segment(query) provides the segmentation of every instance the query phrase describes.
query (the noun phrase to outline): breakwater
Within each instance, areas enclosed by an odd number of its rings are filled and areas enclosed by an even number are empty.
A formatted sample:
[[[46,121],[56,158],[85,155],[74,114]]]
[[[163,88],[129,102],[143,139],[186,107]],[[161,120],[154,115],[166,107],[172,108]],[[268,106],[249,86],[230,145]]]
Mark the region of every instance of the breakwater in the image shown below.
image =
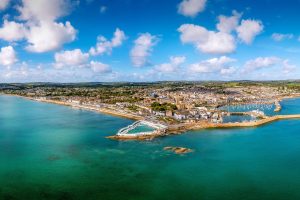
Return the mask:
[[[293,115],[278,115],[270,117],[266,117],[262,119],[254,121],[241,122],[229,123],[213,123],[209,122],[187,123],[182,123],[168,126],[164,131],[158,130],[155,131],[150,134],[139,134],[135,135],[131,134],[128,134],[121,136],[116,135],[107,137],[111,139],[130,140],[141,140],[152,139],[157,137],[169,135],[174,134],[182,134],[190,130],[197,130],[213,128],[238,128],[255,127],[259,126],[279,120],[292,119],[300,119],[300,114],[297,114]]]
[[[212,123],[206,122],[194,123],[184,124],[181,126],[176,127],[174,128],[173,126],[170,130],[169,128],[171,134],[172,133],[181,133],[190,130],[195,130],[211,128],[226,128],[253,127],[260,126],[265,124],[270,123],[274,121],[288,119],[300,119],[300,114],[297,114],[293,115],[278,115],[270,117],[266,117],[262,119],[254,121],[241,122],[229,123]],[[176,128],[179,131],[176,132]]]

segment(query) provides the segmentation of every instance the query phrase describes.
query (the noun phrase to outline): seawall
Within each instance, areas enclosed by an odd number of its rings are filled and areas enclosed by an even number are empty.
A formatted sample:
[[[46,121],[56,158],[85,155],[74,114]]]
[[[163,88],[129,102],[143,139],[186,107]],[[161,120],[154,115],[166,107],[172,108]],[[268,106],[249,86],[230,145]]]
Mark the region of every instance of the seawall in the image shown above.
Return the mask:
[[[270,123],[274,121],[288,119],[300,119],[300,114],[295,114],[297,115],[278,115],[270,117],[266,117],[266,118],[255,121],[244,122],[230,123],[222,123],[218,124],[212,123],[198,123],[188,124],[184,124],[184,129],[182,126],[181,129],[185,131],[191,130],[195,130],[209,128],[229,128],[248,127],[253,127],[260,126],[265,124]],[[175,131],[174,128],[173,131]]]

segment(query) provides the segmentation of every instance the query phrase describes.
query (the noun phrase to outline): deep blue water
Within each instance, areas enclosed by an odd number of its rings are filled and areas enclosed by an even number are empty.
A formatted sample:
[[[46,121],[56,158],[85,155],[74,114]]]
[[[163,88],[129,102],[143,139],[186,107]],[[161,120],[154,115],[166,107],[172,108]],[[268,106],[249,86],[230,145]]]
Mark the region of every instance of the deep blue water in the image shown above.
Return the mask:
[[[163,137],[150,141],[115,141],[104,138],[115,133],[121,128],[130,124],[131,120],[123,119],[92,112],[77,110],[67,107],[30,101],[15,97],[0,96],[0,199],[99,199],[103,200],[116,199],[164,199],[245,200],[278,200],[300,199],[300,120],[285,120],[272,123],[256,128],[230,129],[213,129],[189,132],[183,135]],[[300,112],[300,99],[284,100],[282,112],[287,114]],[[181,146],[194,149],[193,153],[182,155],[178,155],[162,150],[166,146]]]

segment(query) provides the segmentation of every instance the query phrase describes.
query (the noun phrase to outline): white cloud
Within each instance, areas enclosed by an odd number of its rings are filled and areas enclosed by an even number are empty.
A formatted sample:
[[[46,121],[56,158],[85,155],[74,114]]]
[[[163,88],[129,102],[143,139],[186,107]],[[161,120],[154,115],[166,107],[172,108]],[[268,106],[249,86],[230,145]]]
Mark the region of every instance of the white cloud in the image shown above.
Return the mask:
[[[258,57],[258,58],[251,60],[247,61],[244,66],[243,72],[245,73],[249,73],[254,71],[268,67],[270,67],[280,63],[281,61],[281,59],[277,57]]]
[[[255,20],[243,20],[240,24],[240,19],[242,15],[236,11],[232,11],[232,16],[228,16],[220,15],[218,18],[219,22],[215,25],[217,30],[209,30],[202,26],[197,25],[193,24],[184,24],[179,27],[177,31],[181,33],[180,36],[182,43],[188,43],[193,45],[201,52],[211,54],[225,54],[234,52],[236,48],[237,41],[237,37],[242,41],[247,44],[251,44],[255,37],[262,32],[263,28],[262,22]]]
[[[112,71],[109,65],[99,62],[91,61],[90,64],[92,70],[97,73],[108,73]]]
[[[116,73],[95,73],[90,67],[90,62],[87,67],[80,67],[69,69],[71,68],[66,68],[58,69],[54,68],[49,64],[43,64],[37,65],[33,63],[19,63],[19,62],[9,67],[0,67],[0,80],[3,82],[89,82],[93,81],[97,82],[102,81],[117,81],[119,77],[116,77]]]
[[[291,39],[295,36],[292,34],[285,34],[277,33],[273,33],[271,37],[273,40],[278,42],[286,39]]]
[[[237,68],[233,67],[230,67],[226,68],[222,68],[220,72],[221,75],[226,76],[230,76],[235,73],[237,72]]]
[[[9,21],[5,19],[3,25],[0,29],[0,39],[2,39],[10,42],[17,41],[24,39],[27,43],[26,50],[33,52],[39,53],[51,51],[61,48],[64,44],[75,40],[77,32],[70,22],[56,22],[57,19],[67,14],[74,4],[71,0],[50,0],[52,1],[44,0],[33,1],[31,0],[22,0],[16,8],[20,14],[16,19],[21,20],[22,22]]]
[[[297,68],[296,65],[291,64],[290,65],[289,60],[283,60],[282,63],[283,69],[283,73],[285,74],[289,74],[295,71],[296,71]]]
[[[130,55],[133,65],[137,67],[141,67],[147,65],[148,63],[148,58],[151,54],[154,45],[155,46],[157,42],[157,37],[152,35],[149,33],[143,33],[145,34],[141,34],[134,42],[134,44],[135,44],[130,53]]]
[[[182,56],[172,56],[171,58],[170,56],[170,61],[169,63],[165,63],[155,66],[154,70],[155,69],[157,71],[165,73],[170,73],[175,72],[179,70],[180,65],[184,63],[186,59],[186,57]]]
[[[52,1],[46,0],[34,0],[36,1],[30,0],[22,0],[22,5],[17,7],[17,9],[20,13],[19,19],[23,20],[38,21],[53,21],[67,14],[69,10],[71,7],[71,2],[68,0],[50,0]]]
[[[205,53],[218,54],[222,54],[231,53],[235,51],[236,47],[236,45],[234,37],[228,33],[218,32],[209,31],[208,34],[208,40],[202,43],[198,43],[197,48],[200,50]]]
[[[186,58],[185,56],[171,56],[170,59],[170,63],[171,63],[178,66],[179,65],[183,64],[185,62]]]
[[[185,16],[191,17],[195,17],[198,13],[202,12],[205,8],[206,0],[184,0],[179,4],[178,9],[178,13],[179,13]]]
[[[288,59],[284,59],[272,56],[269,57],[260,57],[250,60],[245,63],[243,68],[241,69],[241,73],[247,76],[248,77],[252,75],[256,77],[263,74],[263,78],[274,79],[282,79],[283,77],[288,78],[286,77],[292,78],[296,78],[297,75],[294,73],[298,71],[297,66],[293,64],[290,64],[290,62]],[[259,73],[253,73],[259,70],[263,70]]]
[[[242,41],[247,44],[251,44],[256,36],[262,32],[264,27],[263,26],[262,22],[257,20],[242,20],[241,24],[240,26],[236,28],[236,30],[238,34],[238,38]]]
[[[44,22],[39,25],[35,26],[31,26],[26,35],[27,40],[29,44],[26,48],[28,51],[40,53],[55,50],[61,48],[61,46],[65,43],[71,42],[71,41],[75,40],[76,36],[76,32],[77,32],[68,20],[65,24],[61,23],[51,22]]]
[[[17,23],[13,21],[4,20],[3,26],[0,29],[0,39],[2,39],[10,42],[15,41],[21,40],[25,37],[26,31],[26,29],[22,23]]]
[[[181,33],[180,38],[183,43],[192,43],[192,44],[200,42],[203,43],[208,40],[208,30],[205,28],[204,27],[192,24],[182,24],[178,29],[179,32]]]
[[[6,47],[2,47],[0,53],[0,65],[6,66],[10,66],[15,63],[17,62],[17,58],[16,53],[13,47],[12,46],[8,46]]]
[[[55,60],[54,67],[58,69],[63,69],[63,67],[70,67],[74,70],[81,68],[87,68],[91,70],[92,72],[97,73],[107,73],[112,72],[112,71],[109,65],[96,61],[92,61],[88,63],[89,58],[89,54],[88,53],[84,53],[79,49],[73,49],[75,50],[67,51],[62,51],[58,53],[55,54]]]
[[[85,66],[83,65],[87,64],[89,58],[89,54],[88,53],[84,53],[79,49],[74,49],[76,50],[68,51],[62,51],[58,53],[55,53],[55,62],[56,60],[55,67],[57,68],[61,68],[65,66],[76,67]]]
[[[189,71],[193,73],[220,73],[225,74],[233,70],[231,64],[237,60],[225,56],[221,56],[223,57],[209,59],[207,60],[202,61],[199,63],[195,63],[190,65]]]
[[[104,37],[103,36],[99,36],[97,39],[98,41],[96,45],[96,47],[92,47],[89,52],[90,52],[91,55],[101,55],[106,53],[107,54],[111,54],[113,48],[117,47],[122,45],[123,42],[126,38],[124,31],[123,31],[118,28],[117,28],[114,33],[114,35],[110,42]]]
[[[2,81],[6,79],[7,79],[11,80],[15,82],[17,78],[18,79],[21,79],[28,78],[29,72],[30,70],[25,66],[20,66],[22,67],[14,68],[6,68],[6,70],[1,72],[1,79]]]
[[[205,28],[204,27],[192,24],[184,24],[180,26],[178,30],[181,34],[180,38],[183,43],[189,43],[193,44],[196,48],[202,52],[206,53],[217,54],[232,53],[236,48],[236,44],[235,39],[231,34],[224,32],[220,32],[210,31]]]
[[[236,28],[239,24],[240,19],[242,15],[239,13],[235,11],[232,12],[233,15],[228,17],[228,16],[221,15],[218,17],[219,21],[219,23],[217,25],[217,29],[221,32],[230,33],[234,30],[236,29]]]
[[[5,10],[8,6],[10,2],[10,0],[1,0],[0,3],[0,11]]]

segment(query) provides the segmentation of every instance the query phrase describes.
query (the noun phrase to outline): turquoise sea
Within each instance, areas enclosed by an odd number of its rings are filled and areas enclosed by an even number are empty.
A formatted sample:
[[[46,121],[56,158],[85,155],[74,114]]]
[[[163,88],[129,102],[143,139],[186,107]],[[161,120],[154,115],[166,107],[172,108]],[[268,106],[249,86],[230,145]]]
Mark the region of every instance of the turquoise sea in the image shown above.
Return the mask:
[[[21,98],[6,96],[0,96],[0,199],[20,199],[24,200],[39,199],[62,199],[137,200],[169,200],[183,199],[194,200],[300,200],[300,120],[289,120],[279,121],[256,128],[230,129],[214,129],[189,132],[183,135],[164,137],[149,141],[115,141],[104,138],[115,133],[120,129],[133,121],[92,112],[73,109],[68,107],[30,101]],[[300,98],[283,101],[282,114],[300,113]],[[194,149],[193,153],[182,155],[178,155],[162,150],[166,146],[181,146]]]

